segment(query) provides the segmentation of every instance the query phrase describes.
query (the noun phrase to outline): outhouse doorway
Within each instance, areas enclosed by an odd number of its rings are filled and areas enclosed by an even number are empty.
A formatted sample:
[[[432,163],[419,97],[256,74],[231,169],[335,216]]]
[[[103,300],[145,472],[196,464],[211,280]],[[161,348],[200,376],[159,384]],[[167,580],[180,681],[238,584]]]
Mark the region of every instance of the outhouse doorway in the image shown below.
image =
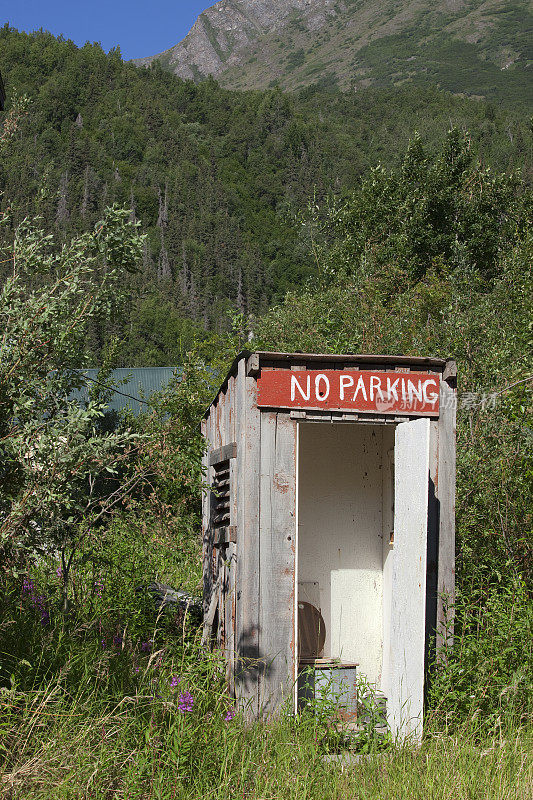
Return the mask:
[[[299,676],[313,668],[317,684],[330,684],[333,671],[335,687],[347,690],[356,677],[374,688],[386,706],[390,726],[399,727],[402,717],[414,721],[422,718],[426,633],[427,545],[429,498],[432,492],[429,471],[429,423],[426,419],[399,423],[330,423],[302,422],[298,425],[297,554],[296,634]],[[409,639],[409,664],[396,671],[394,653]],[[299,706],[308,696],[307,683],[300,679]]]

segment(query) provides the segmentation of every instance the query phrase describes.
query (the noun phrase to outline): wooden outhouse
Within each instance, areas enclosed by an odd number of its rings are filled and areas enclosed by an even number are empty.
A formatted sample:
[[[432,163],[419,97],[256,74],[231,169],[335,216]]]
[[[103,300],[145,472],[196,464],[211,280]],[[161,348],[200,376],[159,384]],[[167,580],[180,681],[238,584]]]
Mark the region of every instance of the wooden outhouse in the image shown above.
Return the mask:
[[[202,423],[208,445],[205,464],[210,490],[204,495],[203,514],[205,632],[225,652],[229,689],[250,716],[274,713],[284,701],[298,705],[303,689],[298,674],[311,664],[319,679],[321,670],[336,670],[338,675],[359,673],[383,695],[390,730],[401,736],[421,733],[424,691],[428,663],[450,629],[446,610],[454,599],[455,408],[456,367],[453,361],[436,358],[374,355],[328,355],[245,351],[237,357]]]

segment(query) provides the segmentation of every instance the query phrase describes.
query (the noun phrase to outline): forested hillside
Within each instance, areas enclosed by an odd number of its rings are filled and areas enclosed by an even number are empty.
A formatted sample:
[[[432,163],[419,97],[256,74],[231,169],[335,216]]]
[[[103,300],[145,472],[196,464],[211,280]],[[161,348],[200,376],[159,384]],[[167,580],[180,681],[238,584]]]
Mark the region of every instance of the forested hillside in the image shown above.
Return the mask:
[[[65,240],[75,233],[91,229],[106,205],[114,203],[130,206],[146,237],[141,271],[130,279],[129,323],[102,328],[95,323],[88,346],[97,362],[112,336],[121,339],[116,358],[118,365],[163,365],[180,362],[196,331],[226,329],[229,310],[259,313],[316,273],[316,265],[298,217],[314,193],[319,200],[331,190],[344,195],[377,161],[389,166],[397,164],[416,128],[429,148],[437,148],[451,124],[470,131],[472,147],[486,165],[505,172],[523,166],[527,179],[531,174],[532,139],[527,114],[484,102],[461,99],[434,89],[369,90],[343,93],[314,85],[293,95],[279,91],[231,92],[211,80],[198,84],[178,79],[157,66],[147,71],[122,62],[119,51],[105,54],[98,45],[77,46],[43,32],[27,36],[5,26],[0,32],[0,66],[8,91],[28,95],[27,113],[0,166],[1,203],[12,203],[14,224],[25,215],[41,214],[43,227]],[[13,230],[4,225],[2,235],[8,243]],[[9,271],[9,261],[3,261],[3,275]]]

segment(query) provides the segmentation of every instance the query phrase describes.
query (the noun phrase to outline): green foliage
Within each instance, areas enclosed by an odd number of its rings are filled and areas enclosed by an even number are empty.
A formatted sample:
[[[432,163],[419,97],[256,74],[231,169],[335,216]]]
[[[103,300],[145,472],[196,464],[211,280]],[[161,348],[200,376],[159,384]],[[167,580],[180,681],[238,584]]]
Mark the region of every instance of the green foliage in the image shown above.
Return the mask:
[[[108,204],[127,205],[145,233],[141,273],[124,278],[128,312],[123,319],[93,321],[89,339],[94,363],[100,363],[107,340],[117,337],[116,366],[179,365],[191,341],[205,330],[226,331],[228,310],[259,314],[315,273],[316,265],[305,246],[296,217],[315,187],[319,199],[332,187],[341,194],[353,190],[370,167],[380,160],[386,169],[398,163],[415,125],[427,142],[435,143],[450,124],[471,130],[472,149],[489,165],[504,171],[531,164],[531,136],[527,114],[454,97],[434,89],[370,90],[343,93],[332,88],[333,73],[297,94],[284,94],[278,89],[261,92],[230,92],[210,79],[198,85],[177,79],[157,66],[148,70],[122,62],[115,51],[106,55],[97,44],[80,47],[42,32],[27,36],[5,26],[0,31],[0,68],[9,89],[32,98],[5,148],[0,168],[0,190],[4,190],[3,210],[11,201],[13,224],[5,229],[4,242],[12,242],[13,228],[26,216],[41,215],[43,229],[64,241],[93,228]],[[0,278],[9,274],[9,261],[0,266]]]
[[[321,268],[328,278],[356,273],[368,274],[383,265],[392,264],[409,279],[418,279],[439,262],[464,275],[494,277],[498,255],[513,241],[518,227],[525,227],[527,218],[520,200],[520,182],[518,176],[496,175],[476,162],[472,152],[470,139],[452,128],[438,157],[431,159],[425,154],[419,135],[411,142],[399,169],[388,172],[381,166],[376,167],[350,197],[340,201],[334,198],[325,210],[323,225],[318,211],[311,220],[316,234],[326,241],[315,243]]]
[[[531,589],[533,577],[533,438],[531,434],[531,374],[533,286],[531,271],[533,248],[530,226],[531,196],[517,176],[490,175],[471,159],[468,140],[452,133],[439,156],[428,160],[416,139],[396,171],[375,171],[350,198],[322,208],[313,206],[307,233],[320,267],[321,282],[302,292],[288,294],[283,303],[255,321],[254,332],[258,349],[452,356],[458,361],[457,488],[457,577],[459,596],[456,612],[456,643],[441,664],[431,698],[442,717],[460,722],[468,714],[475,714],[479,724],[491,726],[507,716],[527,715],[531,707]]]
[[[28,553],[55,548],[63,552],[63,566],[66,578],[69,562],[66,551],[75,546],[85,526],[95,525],[121,501],[125,487],[138,479],[128,472],[132,449],[140,436],[128,429],[108,433],[100,427],[105,413],[105,402],[93,398],[83,409],[68,394],[81,380],[72,370],[83,357],[89,325],[95,317],[109,317],[120,312],[122,275],[135,268],[143,243],[125,211],[110,208],[92,233],[83,234],[58,248],[51,237],[25,219],[17,228],[12,249],[12,275],[5,281],[0,294],[0,326],[3,334],[0,343],[0,429],[2,434],[0,450],[0,473],[7,478],[7,488],[0,500],[0,544],[5,562],[14,566]]]
[[[486,170],[473,154],[481,152],[503,170],[526,160],[523,122],[489,106],[469,104],[435,92],[345,95],[313,87],[295,98],[274,91],[239,95],[221,90],[212,80],[197,87],[155,70],[140,71],[92,45],[80,48],[44,33],[28,37],[4,28],[0,37],[11,80],[34,98],[27,117],[18,112],[0,172],[14,202],[4,201],[5,279],[0,301],[0,452],[2,553],[6,567],[0,582],[1,759],[10,797],[236,797],[410,797],[449,793],[450,769],[454,773],[453,797],[502,797],[528,778],[526,735],[518,728],[530,710],[533,444],[531,435],[532,255],[529,189],[519,175]],[[386,759],[349,772],[327,765],[321,756],[339,744],[325,718],[308,714],[250,726],[230,709],[219,658],[200,649],[193,615],[176,610],[157,614],[146,587],[153,579],[200,593],[199,501],[202,487],[200,419],[235,352],[248,341],[250,315],[308,276],[314,279],[267,313],[252,318],[254,347],[291,350],[456,355],[459,368],[458,461],[458,594],[455,642],[444,655],[430,692],[436,726],[458,728],[451,737],[427,732],[422,752],[392,747]],[[103,354],[107,368],[114,359],[181,365],[175,383],[153,400],[147,415],[104,428],[104,398],[94,395],[84,409],[67,398],[77,379],[72,370]],[[428,155],[420,140],[359,182],[359,174],[410,127],[417,113],[430,142],[452,111],[461,124],[472,115],[477,126],[471,139],[452,130],[438,155]],[[317,183],[316,199],[302,229],[291,213]],[[324,205],[320,199],[330,184],[340,197]],[[134,205],[133,213],[104,205],[113,200]],[[359,745],[377,749],[368,730]],[[515,145],[501,134],[508,125]],[[27,221],[38,209],[42,221]]]
[[[494,576],[494,583],[480,587],[477,603],[473,605],[471,596],[461,594],[456,604],[456,613],[460,622],[454,641],[443,650],[440,666],[431,687],[431,701],[441,725],[457,726],[459,720],[468,718],[475,721],[476,726],[497,729],[514,718],[518,723],[527,724],[533,711],[533,605],[525,584],[517,578],[505,579],[502,574]]]
[[[522,729],[507,729],[504,736],[481,739],[465,725],[455,735],[429,734],[422,747],[405,745],[351,764],[348,758],[339,762],[325,760],[311,717],[247,724],[240,716],[232,717],[231,705],[221,689],[220,666],[217,660],[200,653],[194,670],[180,660],[158,663],[156,655],[120,702],[108,703],[101,691],[86,692],[87,684],[82,683],[78,692],[70,693],[61,682],[38,685],[25,693],[14,683],[0,698],[2,716],[1,777],[11,800],[56,800],[121,796],[150,800],[183,800],[191,798],[270,800],[319,800],[349,797],[358,800],[387,797],[403,798],[454,797],[460,800],[500,800],[504,797],[528,799],[531,779],[530,736]],[[116,652],[96,660],[93,666],[102,676],[121,655]],[[192,696],[192,708],[182,701],[186,691]],[[173,687],[173,677],[181,680]],[[180,713],[179,707],[191,709]]]

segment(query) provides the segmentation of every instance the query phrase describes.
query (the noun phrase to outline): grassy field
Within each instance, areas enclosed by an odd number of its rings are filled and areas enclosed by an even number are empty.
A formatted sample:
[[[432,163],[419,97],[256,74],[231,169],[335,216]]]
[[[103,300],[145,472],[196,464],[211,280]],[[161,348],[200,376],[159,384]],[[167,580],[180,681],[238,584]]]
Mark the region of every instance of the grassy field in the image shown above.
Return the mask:
[[[1,796],[7,799],[90,798],[158,798],[251,798],[265,800],[316,798],[444,799],[457,800],[506,800],[531,798],[533,786],[531,738],[518,728],[480,741],[467,726],[452,734],[429,732],[420,748],[406,745],[381,754],[365,756],[358,764],[327,763],[311,719],[287,720],[248,727],[237,717],[227,721],[227,715],[209,716],[191,711],[187,717],[174,714],[161,702],[141,693],[128,697],[109,710],[92,700],[76,703],[56,686],[19,698],[13,697],[11,708],[3,702],[2,731],[8,752],[1,779]]]
[[[77,652],[50,682],[21,690],[13,680],[11,689],[3,689],[0,701],[0,796],[8,800],[73,800],[111,798],[130,800],[177,800],[183,798],[278,800],[304,800],[333,798],[474,800],[525,800],[533,795],[533,769],[531,728],[504,722],[490,732],[481,733],[474,718],[449,731],[429,718],[423,745],[405,744],[360,756],[356,764],[342,753],[339,760],[327,761],[331,743],[327,722],[319,716],[282,714],[279,719],[253,724],[247,723],[224,692],[220,658],[200,652],[194,641],[184,641],[174,657],[162,649],[151,649],[152,639],[141,643],[136,652],[125,646],[125,640],[117,637],[109,645]]]

